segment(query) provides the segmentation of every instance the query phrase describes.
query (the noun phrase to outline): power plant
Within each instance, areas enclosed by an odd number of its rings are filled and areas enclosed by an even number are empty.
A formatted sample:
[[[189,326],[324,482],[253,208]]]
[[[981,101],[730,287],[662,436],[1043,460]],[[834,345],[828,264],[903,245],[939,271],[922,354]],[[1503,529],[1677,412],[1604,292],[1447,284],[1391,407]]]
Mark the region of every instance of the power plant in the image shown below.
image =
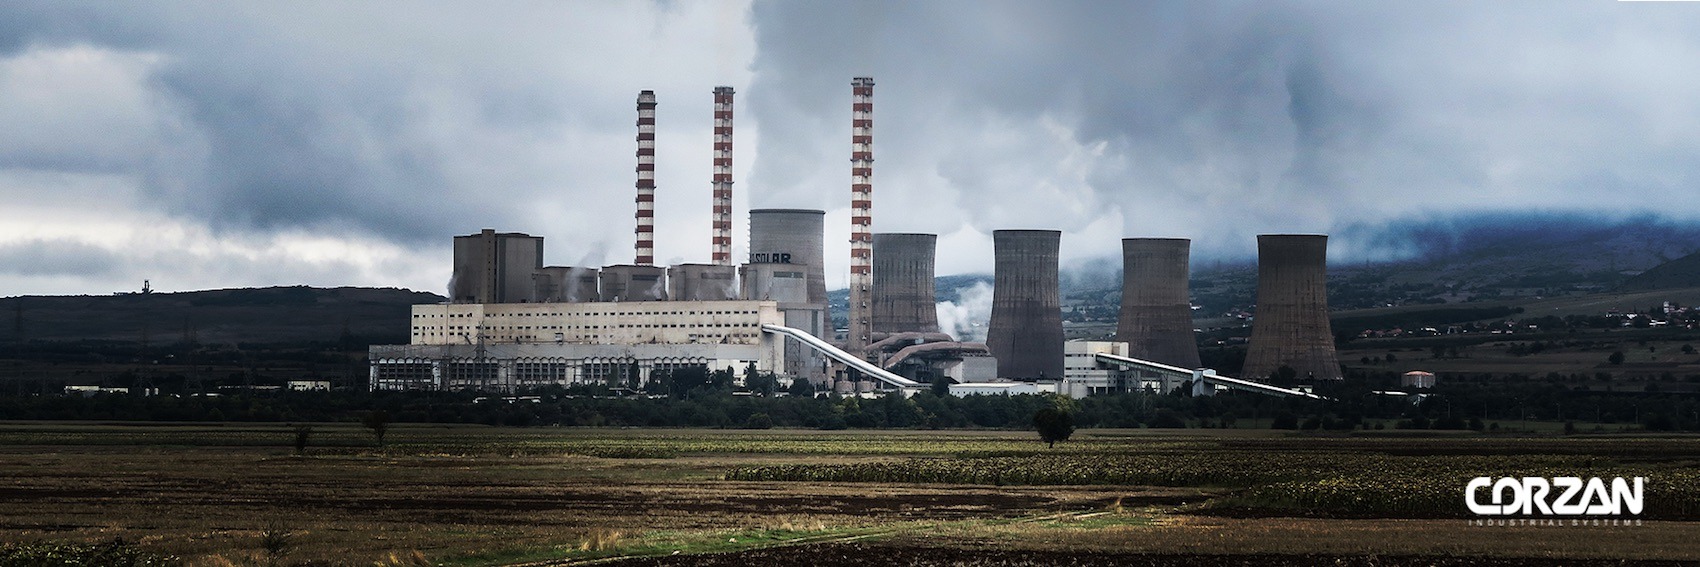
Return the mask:
[[[1063,337],[1059,289],[1059,257],[1061,232],[1052,230],[998,230],[993,232],[995,262],[994,272],[993,303],[986,344],[999,362],[1000,376],[1029,380],[1060,379],[1063,375]]]
[[[370,346],[370,385],[375,389],[468,389],[512,391],[549,385],[594,385],[636,391],[668,372],[689,369],[768,372],[784,383],[800,380],[842,395],[910,394],[944,381],[953,395],[1055,392],[1075,396],[1134,391],[1170,392],[1189,385],[1196,396],[1230,388],[1280,396],[1311,395],[1257,382],[1287,366],[1301,379],[1339,379],[1327,317],[1325,293],[1325,235],[1260,235],[1257,317],[1245,368],[1250,381],[1230,378],[1200,367],[1188,287],[1190,240],[1132,237],[1123,240],[1124,273],[1116,341],[1064,341],[1059,280],[1060,230],[993,230],[995,270],[986,343],[965,342],[942,331],[935,289],[937,234],[872,233],[872,78],[856,77],[851,83],[848,329],[838,344],[827,306],[824,210],[761,207],[748,212],[748,262],[733,263],[733,88],[713,88],[710,262],[655,266],[656,95],[647,89],[637,96],[634,262],[602,266],[544,266],[543,237],[488,229],[455,238],[448,302],[413,306],[410,344]]]
[[[1127,356],[1188,369],[1200,367],[1200,359],[1193,331],[1192,314],[1188,283],[1190,240],[1167,238],[1129,238],[1122,240],[1123,258],[1123,283],[1117,331],[1117,340],[1128,344]]]
[[[1342,378],[1327,311],[1326,284],[1326,259],[1327,235],[1266,234],[1258,236],[1258,283],[1253,331],[1242,374],[1248,378],[1262,380],[1278,373],[1282,367],[1292,368],[1296,378],[1311,380],[1336,380]]]
[[[910,332],[934,333],[939,331],[934,287],[936,235],[920,234],[881,233],[873,235],[873,274],[871,318],[872,338],[879,339],[882,334]]]

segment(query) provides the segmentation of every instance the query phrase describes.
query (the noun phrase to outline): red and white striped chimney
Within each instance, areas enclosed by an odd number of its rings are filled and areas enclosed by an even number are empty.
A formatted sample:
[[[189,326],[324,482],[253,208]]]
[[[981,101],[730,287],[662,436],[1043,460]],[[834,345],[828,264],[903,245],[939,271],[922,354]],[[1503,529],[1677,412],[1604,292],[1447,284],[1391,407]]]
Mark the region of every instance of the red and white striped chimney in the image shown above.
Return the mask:
[[[852,106],[851,200],[850,293],[850,324],[848,342],[852,352],[859,352],[869,344],[871,336],[871,270],[872,248],[871,217],[871,180],[873,163],[872,144],[872,101],[874,81],[869,77],[856,77],[851,83],[853,95]]]
[[[642,266],[653,265],[654,200],[655,194],[654,170],[655,166],[655,116],[656,100],[653,90],[642,90],[637,99],[637,142],[636,221],[635,264]]]
[[[713,164],[713,221],[711,248],[711,264],[732,266],[732,194],[733,122],[733,88],[729,86],[719,86],[714,89]]]

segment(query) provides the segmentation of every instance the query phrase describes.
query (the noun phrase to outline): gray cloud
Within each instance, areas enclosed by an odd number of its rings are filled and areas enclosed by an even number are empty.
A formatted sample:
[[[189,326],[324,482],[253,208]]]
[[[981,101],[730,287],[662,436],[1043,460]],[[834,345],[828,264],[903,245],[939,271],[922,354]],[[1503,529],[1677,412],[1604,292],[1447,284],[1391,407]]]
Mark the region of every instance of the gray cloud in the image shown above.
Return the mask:
[[[1700,47],[1700,30],[1691,8],[1613,4],[1210,2],[1075,3],[969,2],[829,4],[762,1],[752,11],[760,48],[752,91],[808,94],[755,98],[764,146],[814,153],[810,159],[763,160],[752,181],[778,187],[766,199],[807,201],[820,179],[842,188],[847,114],[845,77],[864,73],[876,76],[876,229],[949,231],[964,221],[982,231],[1013,226],[1075,227],[1118,214],[1124,235],[1188,235],[1203,254],[1249,254],[1256,231],[1317,231],[1396,219],[1534,207],[1555,210],[1648,210],[1690,194],[1697,168],[1672,158],[1696,141],[1697,113],[1670,104],[1700,94],[1700,71],[1691,64]],[[953,196],[949,213],[918,218],[906,204],[912,192]],[[1091,157],[1074,164],[1057,148],[1071,142]],[[831,132],[797,116],[829,116]]]
[[[121,262],[120,256],[109,250],[77,241],[65,239],[34,239],[0,245],[0,273],[29,276],[83,276],[100,277],[114,272]]]
[[[770,206],[823,208],[842,218],[848,205],[849,79],[876,77],[876,230],[941,233],[941,273],[990,270],[989,231],[999,228],[1064,228],[1067,260],[1114,253],[1121,236],[1191,236],[1200,259],[1249,257],[1259,231],[1335,231],[1346,255],[1377,259],[1415,248],[1374,231],[1378,226],[1500,211],[1660,212],[1688,223],[1698,215],[1667,205],[1688,201],[1700,174],[1692,149],[1700,145],[1700,24],[1693,7],[1612,3],[1064,2],[758,2],[471,5],[298,3],[288,6],[187,2],[142,6],[92,2],[13,2],[0,24],[0,194],[10,204],[40,208],[39,218],[77,220],[86,241],[48,227],[0,229],[1,246],[62,240],[110,250],[149,222],[181,232],[171,242],[216,238],[230,248],[174,256],[157,244],[109,278],[125,281],[168,265],[219,286],[218,278],[333,279],[336,273],[409,274],[397,284],[439,290],[448,236],[487,227],[546,235],[550,263],[627,262],[631,247],[632,97],[642,88],[660,94],[658,257],[697,262],[708,256],[709,89],[726,83],[739,89],[738,210]],[[840,263],[844,226],[830,225],[829,258]],[[134,214],[78,215],[93,200]],[[237,275],[193,264],[220,261],[255,267]]]

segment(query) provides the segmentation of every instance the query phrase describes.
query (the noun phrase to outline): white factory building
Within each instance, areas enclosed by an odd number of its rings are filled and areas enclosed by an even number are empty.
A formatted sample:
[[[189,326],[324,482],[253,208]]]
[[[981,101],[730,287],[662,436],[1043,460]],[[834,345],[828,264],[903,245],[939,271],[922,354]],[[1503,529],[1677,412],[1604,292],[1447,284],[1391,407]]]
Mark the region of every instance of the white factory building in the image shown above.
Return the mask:
[[[599,303],[442,304],[413,306],[410,345],[371,346],[371,386],[378,390],[434,390],[473,389],[508,391],[551,385],[596,384],[636,388],[648,383],[654,371],[690,367],[712,370],[731,369],[741,377],[742,370],[752,365],[761,372],[783,372],[785,357],[782,338],[762,332],[762,324],[782,325],[785,321],[776,301],[659,301]]]

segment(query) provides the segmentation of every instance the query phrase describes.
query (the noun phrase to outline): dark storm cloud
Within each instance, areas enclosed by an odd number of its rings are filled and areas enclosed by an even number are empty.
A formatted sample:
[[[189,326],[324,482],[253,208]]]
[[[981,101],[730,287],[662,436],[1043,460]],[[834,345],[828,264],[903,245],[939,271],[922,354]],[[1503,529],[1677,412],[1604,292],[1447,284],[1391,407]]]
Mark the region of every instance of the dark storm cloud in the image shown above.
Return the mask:
[[[294,227],[357,226],[389,238],[411,241],[442,238],[448,231],[501,223],[510,226],[536,208],[527,203],[543,191],[590,179],[579,163],[545,157],[569,130],[584,135],[628,129],[625,113],[616,113],[612,89],[590,89],[598,77],[622,72],[613,67],[577,75],[560,62],[596,57],[617,66],[609,39],[571,33],[563,24],[607,6],[542,5],[533,10],[485,11],[467,7],[390,4],[302,4],[275,10],[252,4],[182,2],[148,6],[52,2],[15,5],[0,26],[0,55],[17,57],[33,49],[90,48],[154,56],[143,80],[161,121],[174,127],[124,158],[144,180],[142,199],[171,213],[205,220],[216,228],[271,231]],[[91,171],[98,166],[72,153],[0,153],[1,166]],[[108,133],[86,131],[54,135],[81,138],[80,144]]]
[[[1199,257],[1247,257],[1258,232],[1337,231],[1342,249],[1365,258],[1413,250],[1374,229],[1393,223],[1446,223],[1459,214],[1532,209],[1626,215],[1656,210],[1689,221],[1700,215],[1683,207],[1699,180],[1700,7],[1630,3],[1066,2],[762,2],[747,9],[742,2],[468,4],[11,2],[0,17],[0,195],[43,211],[10,215],[80,223],[0,232],[0,243],[79,235],[114,250],[134,234],[164,233],[141,258],[213,239],[181,263],[210,263],[229,255],[318,274],[350,262],[371,278],[406,271],[410,286],[436,290],[446,278],[445,238],[486,227],[547,235],[549,263],[572,264],[590,255],[621,263],[632,254],[633,94],[653,88],[659,96],[657,257],[695,262],[707,257],[710,88],[725,83],[738,89],[737,206],[822,208],[847,217],[850,77],[875,77],[875,230],[940,232],[940,273],[989,270],[989,231],[999,228],[1064,228],[1065,260],[1114,254],[1121,236],[1189,236]],[[842,275],[847,221],[829,224],[829,273]],[[94,199],[108,215],[81,214]]]
[[[1700,93],[1700,8],[1607,3],[1037,2],[825,3],[757,2],[751,13],[759,44],[751,111],[761,120],[763,159],[752,176],[771,204],[840,205],[839,190],[817,198],[819,184],[842,188],[849,76],[875,76],[876,229],[949,231],[963,221],[982,231],[1013,226],[1074,228],[1119,216],[1124,236],[1192,236],[1197,252],[1244,255],[1257,232],[1311,231],[1506,209],[1653,211],[1690,193],[1700,167],[1673,157],[1699,141],[1700,116],[1675,102]],[[948,198],[957,216],[911,206],[917,191]],[[778,148],[791,150],[786,160],[766,160]]]

